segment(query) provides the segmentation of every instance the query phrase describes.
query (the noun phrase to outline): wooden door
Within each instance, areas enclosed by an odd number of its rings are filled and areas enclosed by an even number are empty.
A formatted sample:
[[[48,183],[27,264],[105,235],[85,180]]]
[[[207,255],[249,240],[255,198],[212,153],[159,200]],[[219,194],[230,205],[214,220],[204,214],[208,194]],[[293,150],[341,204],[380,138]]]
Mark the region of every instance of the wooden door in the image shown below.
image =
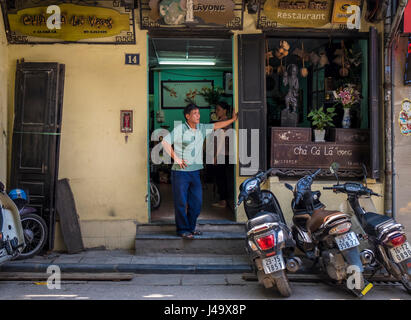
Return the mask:
[[[65,67],[57,63],[17,63],[15,90],[15,113],[12,149],[12,163],[10,179],[10,189],[20,188],[28,192],[30,200],[30,206],[36,207],[38,214],[44,218],[47,223],[49,229],[48,250],[53,248],[55,216],[55,190],[58,173],[59,148],[60,140]]]
[[[265,66],[265,43],[264,35],[260,34],[246,34],[244,35],[239,35],[239,109],[239,129],[246,129],[246,133],[247,139],[242,139],[241,133],[239,136],[240,151],[245,149],[248,157],[258,157],[258,170],[266,170],[267,166],[267,118],[266,95]],[[248,164],[241,163],[240,158],[240,176],[248,176],[256,173],[256,168],[251,167],[252,163]],[[258,154],[252,154],[252,130],[258,130],[259,135],[258,150]]]

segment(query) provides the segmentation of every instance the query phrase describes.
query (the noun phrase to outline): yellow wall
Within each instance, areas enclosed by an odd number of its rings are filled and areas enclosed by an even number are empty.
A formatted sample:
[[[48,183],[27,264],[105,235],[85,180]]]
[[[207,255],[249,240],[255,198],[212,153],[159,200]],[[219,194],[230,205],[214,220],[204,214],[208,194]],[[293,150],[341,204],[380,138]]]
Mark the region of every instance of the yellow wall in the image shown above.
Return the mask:
[[[14,85],[15,78],[16,60],[24,58],[26,62],[58,62],[66,66],[60,159],[59,179],[68,178],[73,192],[80,221],[85,247],[105,246],[109,248],[133,248],[137,223],[147,222],[147,206],[145,200],[147,192],[147,63],[147,43],[146,32],[141,31],[137,33],[137,45],[65,45],[61,44],[32,46],[24,45],[9,45],[8,60],[9,73],[8,82]],[[120,113],[121,109],[134,110],[134,133],[130,135],[127,144],[120,130]],[[141,57],[140,66],[125,65],[125,53],[140,53]],[[8,98],[10,115],[14,107],[14,86],[10,86]],[[60,239],[56,240],[56,249],[64,248]],[[57,229],[58,238],[60,233]]]
[[[3,19],[2,15],[0,13],[0,179],[6,186],[7,168],[7,136],[6,138],[7,130],[7,40],[5,34]]]

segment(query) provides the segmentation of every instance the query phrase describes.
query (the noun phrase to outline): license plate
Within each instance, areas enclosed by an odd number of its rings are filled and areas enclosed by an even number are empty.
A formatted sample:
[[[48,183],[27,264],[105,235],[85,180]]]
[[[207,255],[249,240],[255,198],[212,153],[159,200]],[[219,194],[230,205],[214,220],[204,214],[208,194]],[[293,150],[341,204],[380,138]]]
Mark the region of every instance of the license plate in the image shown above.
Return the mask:
[[[401,245],[401,246],[393,248],[390,249],[390,252],[393,258],[396,263],[399,263],[407,259],[411,258],[411,247],[409,243],[407,242],[406,242]]]
[[[357,237],[355,233],[354,232],[350,232],[336,237],[335,238],[338,248],[342,251],[355,247],[359,246],[359,242]]]
[[[277,255],[262,260],[262,262],[264,270],[265,273],[268,274],[281,270],[285,269],[285,264],[282,255]]]

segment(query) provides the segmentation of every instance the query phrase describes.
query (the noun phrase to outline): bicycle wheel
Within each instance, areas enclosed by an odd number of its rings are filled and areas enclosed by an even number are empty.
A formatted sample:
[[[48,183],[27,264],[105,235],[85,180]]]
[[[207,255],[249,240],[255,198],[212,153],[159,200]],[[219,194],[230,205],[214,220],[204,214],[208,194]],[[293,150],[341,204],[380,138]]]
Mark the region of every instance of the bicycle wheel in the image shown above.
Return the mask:
[[[161,195],[159,190],[157,186],[152,182],[150,184],[150,197],[151,209],[156,209],[160,206],[161,200]]]

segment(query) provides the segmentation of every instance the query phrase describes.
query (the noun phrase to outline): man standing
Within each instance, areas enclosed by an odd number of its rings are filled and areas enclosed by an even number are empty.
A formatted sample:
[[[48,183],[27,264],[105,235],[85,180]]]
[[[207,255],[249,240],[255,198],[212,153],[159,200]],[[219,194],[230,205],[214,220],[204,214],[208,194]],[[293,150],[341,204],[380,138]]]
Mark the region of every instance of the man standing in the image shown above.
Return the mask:
[[[195,104],[190,104],[184,110],[185,123],[177,126],[174,130],[163,139],[162,144],[166,152],[175,160],[171,170],[171,178],[175,212],[175,218],[177,234],[185,239],[193,239],[195,235],[201,235],[201,232],[195,230],[197,219],[201,211],[202,203],[202,187],[200,177],[200,170],[203,169],[203,145],[205,138],[215,130],[223,128],[231,124],[237,120],[237,114],[234,113],[232,119],[210,124],[201,124],[199,108]],[[174,149],[171,145],[174,144]]]

